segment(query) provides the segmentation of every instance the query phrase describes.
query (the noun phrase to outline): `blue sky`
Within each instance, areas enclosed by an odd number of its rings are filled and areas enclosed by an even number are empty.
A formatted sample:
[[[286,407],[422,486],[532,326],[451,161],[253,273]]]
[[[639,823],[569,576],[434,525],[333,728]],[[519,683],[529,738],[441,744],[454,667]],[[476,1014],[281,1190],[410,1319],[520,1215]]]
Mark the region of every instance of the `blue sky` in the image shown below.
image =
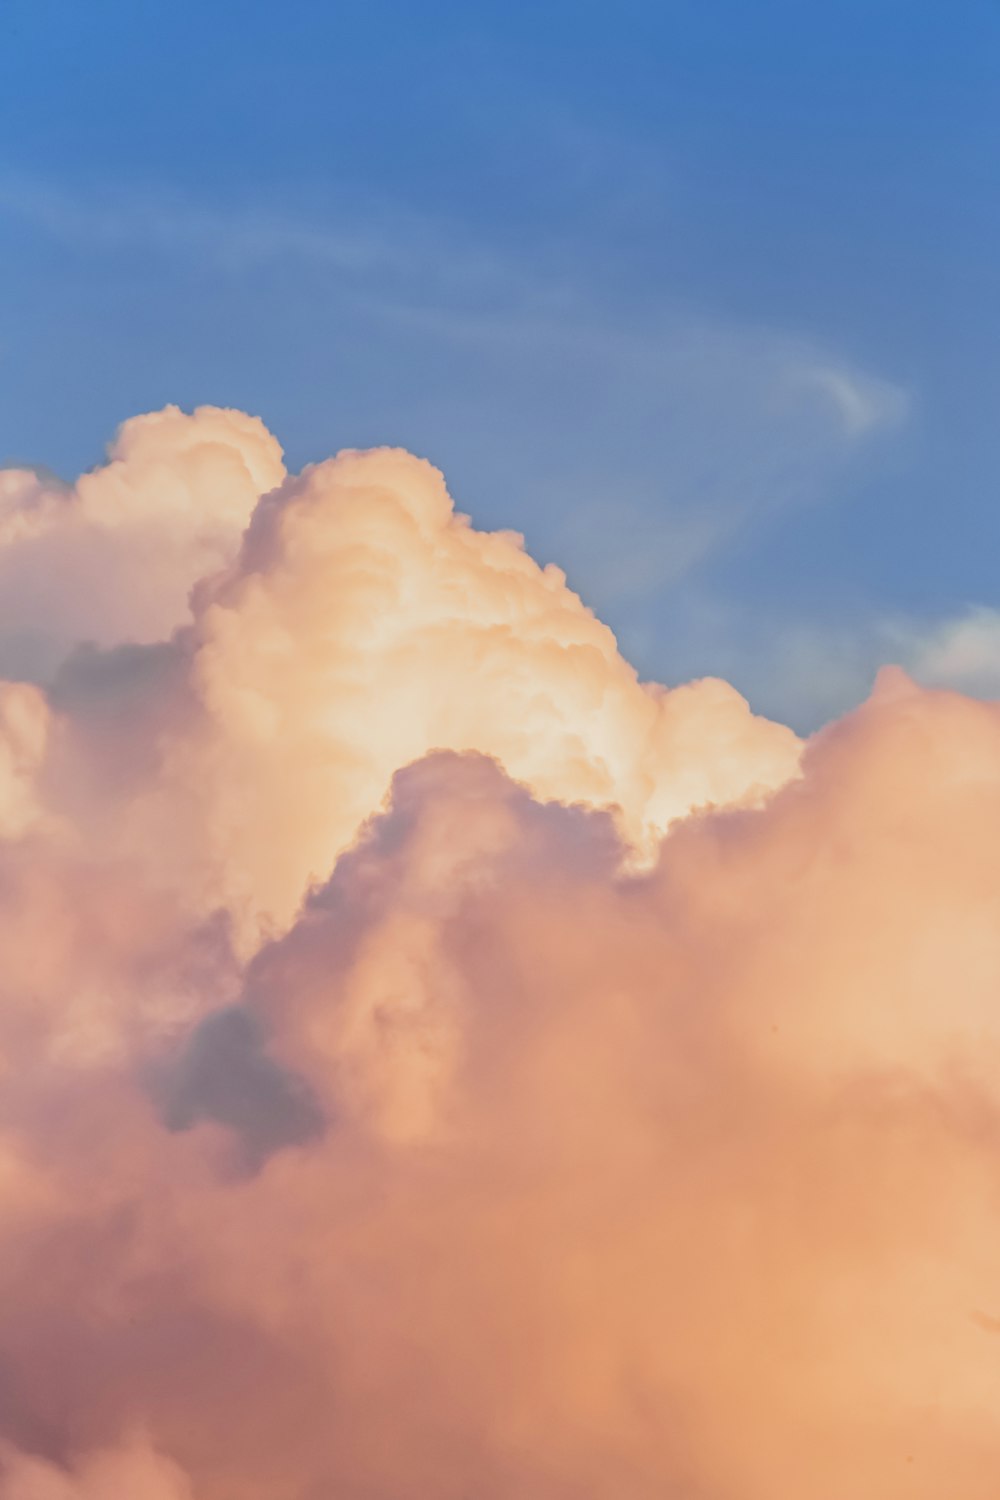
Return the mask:
[[[6,0],[0,18],[0,460],[44,464],[67,476],[93,463],[122,418],[165,403],[238,405],[264,416],[296,465],[345,445],[400,442],[435,460],[477,523],[521,528],[537,556],[561,562],[645,673],[667,680],[713,671],[729,676],[758,706],[807,728],[864,693],[877,660],[900,659],[920,674],[1000,694],[1000,616],[996,615],[1000,375],[1000,9],[994,1],[846,0],[827,5],[747,0],[548,0],[542,4],[172,0]]]

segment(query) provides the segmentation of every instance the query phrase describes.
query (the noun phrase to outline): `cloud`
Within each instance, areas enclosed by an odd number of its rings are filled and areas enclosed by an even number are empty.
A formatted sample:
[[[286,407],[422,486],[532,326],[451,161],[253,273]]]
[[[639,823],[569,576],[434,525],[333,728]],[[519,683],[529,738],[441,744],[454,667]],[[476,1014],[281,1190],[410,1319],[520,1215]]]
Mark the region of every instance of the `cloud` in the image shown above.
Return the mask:
[[[25,223],[56,239],[97,250],[114,251],[136,247],[209,256],[226,267],[254,265],[285,257],[350,273],[398,267],[407,252],[393,249],[384,238],[314,225],[288,216],[254,210],[219,211],[189,200],[166,189],[141,193],[97,188],[86,195],[70,192],[43,180],[11,176],[0,181],[0,211],[13,220]]]
[[[591,601],[617,612],[652,598],[726,553],[750,529],[793,509],[840,500],[885,448],[904,436],[913,396],[900,382],[796,331],[720,316],[630,287],[609,288],[604,271],[553,230],[525,242],[477,239],[447,221],[369,201],[312,194],[312,204],[201,202],[161,186],[68,188],[45,180],[0,179],[0,209],[16,226],[68,246],[72,255],[161,257],[208,277],[224,307],[236,285],[256,309],[254,324],[284,330],[306,317],[308,361],[316,391],[295,392],[294,411],[313,405],[312,430],[330,430],[324,382],[357,365],[356,391],[338,395],[338,420],[373,434],[401,432],[477,475],[477,502],[485,511],[528,530],[536,554],[555,557]],[[622,212],[629,224],[640,211],[633,192],[649,208],[651,162],[634,161],[627,142],[591,140],[578,123],[556,117],[537,123],[566,180],[599,180],[602,213]],[[364,393],[376,365],[380,407],[373,411]],[[519,455],[516,486],[506,483],[514,453]]]
[[[192,591],[193,615],[169,646],[127,660],[118,650],[99,712],[88,711],[99,676],[91,656],[69,663],[56,686],[60,705],[75,705],[60,742],[74,763],[73,780],[89,776],[90,814],[114,820],[116,844],[142,860],[152,848],[193,900],[192,871],[197,870],[199,911],[228,908],[249,933],[291,920],[304,894],[380,805],[396,769],[437,748],[491,753],[541,795],[614,808],[631,844],[645,852],[670,822],[696,806],[754,800],[796,771],[799,743],[785,728],[757,719],[729,685],[710,679],[670,691],[640,682],[607,629],[568,587],[558,567],[538,568],[515,533],[479,533],[455,511],[439,471],[408,454],[388,449],[342,455],[310,468],[262,498],[237,556]],[[124,821],[116,813],[119,788],[135,764],[162,767],[152,786],[137,782]],[[144,686],[151,672],[169,695],[170,713],[158,715]],[[452,687],[471,676],[480,684],[474,697]],[[117,773],[110,783],[100,770],[113,755]],[[114,712],[113,744],[103,727]]]
[[[842,368],[821,365],[802,368],[797,376],[804,385],[811,386],[828,398],[841,417],[846,434],[852,438],[858,438],[879,428],[895,426],[905,418],[908,404],[906,394],[892,383]]]
[[[173,407],[126,422],[109,448],[108,461],[68,486],[44,474],[22,469],[0,470],[0,669],[12,676],[49,677],[77,643],[104,645],[161,641],[188,618],[187,596],[195,581],[230,559],[259,496],[280,483],[285,473],[278,444],[259,421],[238,412],[202,407],[189,416]]]
[[[881,664],[896,662],[914,679],[930,687],[952,688],[979,698],[1000,699],[1000,615],[981,605],[938,617],[859,611],[852,621],[782,617],[763,610],[750,613],[702,600],[698,608],[687,607],[673,652],[675,669],[690,671],[693,660],[709,658],[739,686],[762,712],[778,716],[805,732],[841,714],[869,692]]]
[[[116,1500],[126,1494],[133,1500],[194,1500],[191,1486],[177,1467],[138,1442],[133,1446],[97,1453],[87,1458],[77,1471],[68,1473],[58,1466],[14,1452],[0,1460],[0,1482],[9,1500]]]
[[[182,1054],[159,1077],[164,1120],[169,1129],[185,1131],[203,1119],[212,1119],[232,1130],[239,1141],[243,1163],[250,1171],[258,1168],[276,1150],[308,1141],[324,1129],[323,1115],[303,1082],[279,1067],[267,1054],[251,1012],[236,1007],[211,1013],[191,1035]]]
[[[904,387],[833,359],[828,352],[777,331],[676,314],[647,318],[642,329],[631,333],[532,314],[522,352],[574,401],[577,428],[602,433],[599,453],[592,457],[585,439],[560,456],[559,475],[530,477],[536,513],[559,515],[557,553],[589,595],[608,607],[645,601],[695,574],[762,523],[848,493],[857,473],[905,426],[911,401]]]
[[[46,545],[58,559],[90,526],[114,532],[116,567],[96,605],[68,599],[59,631],[105,622],[105,645],[66,651],[51,686],[8,682],[0,715],[0,1500],[314,1500],[333,1494],[383,1500],[698,1496],[994,1500],[1000,1457],[995,1415],[998,1083],[1000,707],[883,671],[868,701],[804,744],[715,679],[669,689],[637,680],[606,627],[510,533],[478,531],[457,512],[435,468],[399,450],[350,451],[272,484],[276,445],[252,420],[209,410],[130,423],[110,469],[43,503]],[[197,581],[191,515],[225,520]],[[150,533],[178,547],[164,590]],[[154,567],[149,595],[116,592]]]
[[[447,242],[442,226],[398,205],[340,202],[325,220],[280,205],[238,202],[208,204],[163,184],[138,188],[93,183],[85,192],[42,178],[10,174],[0,177],[0,216],[79,251],[110,255],[139,251],[176,259],[193,259],[228,275],[247,274],[276,264],[308,269],[349,283],[356,297],[360,286],[381,287],[380,298],[405,287],[414,292],[420,282],[436,290],[450,284],[452,292],[510,276],[512,269],[487,250],[470,243],[459,245],[452,230]]]
[[[904,647],[904,656],[915,676],[931,685],[953,686],[978,697],[1000,698],[1000,611],[980,606],[971,608],[956,616],[928,624],[893,624],[889,629],[894,638]]]

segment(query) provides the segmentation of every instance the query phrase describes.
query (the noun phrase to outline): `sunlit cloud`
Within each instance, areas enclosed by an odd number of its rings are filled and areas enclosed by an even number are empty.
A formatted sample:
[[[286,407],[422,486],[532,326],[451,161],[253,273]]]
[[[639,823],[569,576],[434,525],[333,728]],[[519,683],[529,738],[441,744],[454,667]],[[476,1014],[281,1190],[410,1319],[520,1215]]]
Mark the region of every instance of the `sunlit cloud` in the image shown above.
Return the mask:
[[[11,665],[0,698],[0,1486],[1,1500],[294,1500],[338,1494],[385,1500],[535,1495],[547,1500],[847,1495],[863,1500],[994,1500],[1000,1453],[996,1421],[997,1204],[1000,708],[884,670],[864,703],[808,741],[760,716],[723,680],[646,684],[556,566],[539,567],[514,533],[480,531],[454,507],[441,473],[403,450],[347,451],[293,474],[263,423],[235,411],[170,409],[125,423],[104,465],[62,488],[24,470],[3,475],[4,639],[52,623],[47,670],[30,683]],[[976,616],[921,648],[928,669],[977,675],[993,625]]]

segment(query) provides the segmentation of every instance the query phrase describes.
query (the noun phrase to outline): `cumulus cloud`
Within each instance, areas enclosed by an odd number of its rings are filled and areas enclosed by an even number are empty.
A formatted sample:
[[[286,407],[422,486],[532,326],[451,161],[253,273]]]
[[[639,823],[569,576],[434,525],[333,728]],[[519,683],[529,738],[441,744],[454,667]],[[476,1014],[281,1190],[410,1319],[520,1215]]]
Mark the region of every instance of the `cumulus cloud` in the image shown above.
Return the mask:
[[[0,669],[10,675],[49,676],[75,644],[91,642],[101,645],[162,640],[188,617],[187,596],[195,581],[230,559],[260,494],[278,485],[285,476],[279,445],[258,420],[237,412],[205,407],[188,416],[173,407],[126,422],[109,448],[108,461],[68,486],[42,473],[20,469],[0,470]]]
[[[998,1085],[1000,708],[883,672],[869,701],[804,745],[716,680],[669,689],[639,682],[604,625],[510,533],[482,534],[454,510],[438,471],[402,452],[349,453],[285,479],[273,440],[247,417],[169,412],[124,428],[156,461],[123,470],[86,525],[118,496],[132,515],[107,583],[107,631],[64,659],[48,687],[11,681],[0,703],[0,1474],[1,1500],[248,1500],[681,1497],[834,1500],[994,1500],[1000,1468],[995,1416]],[[116,579],[141,579],[160,523],[177,544],[169,592],[120,594]],[[45,526],[54,558],[78,543],[78,497]],[[198,577],[201,512],[226,520]]]
[[[724,682],[707,680],[671,690],[640,682],[608,631],[571,591],[558,567],[539,568],[513,533],[479,533],[455,510],[438,470],[409,454],[389,449],[340,455],[272,488],[273,470],[265,463],[257,478],[261,499],[240,545],[233,535],[230,561],[195,584],[185,626],[161,609],[164,624],[179,626],[167,642],[77,654],[57,676],[51,699],[63,711],[53,754],[56,803],[129,858],[155,861],[159,881],[172,882],[203,915],[223,905],[242,926],[244,944],[265,928],[287,926],[310,884],[320,880],[385,796],[393,773],[433,749],[478,750],[493,756],[541,795],[613,809],[630,845],[646,856],[671,821],[697,806],[754,800],[795,772],[800,744],[786,728],[754,717],[741,697]],[[260,439],[249,419],[202,411],[189,418],[168,414],[181,428],[179,465],[193,451],[206,471],[206,505],[219,506],[218,468],[239,473],[241,502],[251,479],[248,465],[219,443],[205,457],[195,434],[214,423]],[[142,641],[152,632],[141,588],[135,605],[111,595],[121,613],[112,638]],[[151,504],[166,507],[159,481],[171,471],[158,462]],[[194,492],[181,517],[199,515]],[[129,495],[145,494],[138,477]]]
[[[5,1493],[13,1500],[120,1500],[124,1495],[133,1500],[192,1500],[192,1487],[177,1466],[153,1453],[139,1442],[133,1447],[95,1453],[87,1458],[78,1470],[69,1472],[58,1466],[14,1452],[0,1458],[0,1473]]]

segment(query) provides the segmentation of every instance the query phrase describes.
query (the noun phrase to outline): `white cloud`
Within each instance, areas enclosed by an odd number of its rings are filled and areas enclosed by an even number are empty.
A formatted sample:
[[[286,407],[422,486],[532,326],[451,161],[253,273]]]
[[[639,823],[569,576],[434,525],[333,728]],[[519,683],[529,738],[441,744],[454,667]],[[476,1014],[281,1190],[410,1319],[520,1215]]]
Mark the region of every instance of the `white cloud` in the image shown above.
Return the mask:
[[[928,626],[905,625],[889,627],[890,636],[898,641],[903,649],[904,663],[918,680],[929,685],[953,687],[973,696],[1000,699],[1000,610],[976,605],[960,614]]]
[[[845,433],[852,438],[863,436],[879,428],[893,426],[905,419],[909,402],[906,392],[890,382],[857,371],[831,365],[818,364],[801,369],[799,377],[804,385],[812,387],[830,401],[842,420]]]

